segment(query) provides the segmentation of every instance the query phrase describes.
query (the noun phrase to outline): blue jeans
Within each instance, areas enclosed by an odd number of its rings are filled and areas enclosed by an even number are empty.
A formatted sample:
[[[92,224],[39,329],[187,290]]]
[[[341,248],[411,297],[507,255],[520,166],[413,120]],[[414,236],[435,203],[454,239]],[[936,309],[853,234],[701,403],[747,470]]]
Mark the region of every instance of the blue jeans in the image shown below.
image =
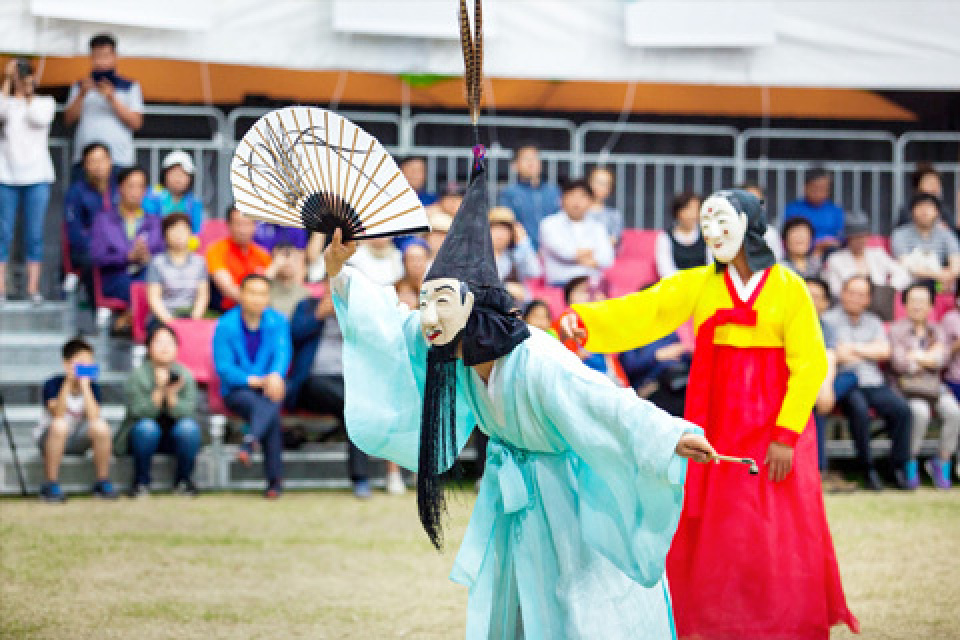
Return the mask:
[[[250,435],[261,444],[263,452],[264,472],[269,486],[276,486],[282,481],[282,457],[283,449],[281,415],[281,404],[270,400],[260,392],[247,388],[232,390],[223,400],[228,408],[249,423]]]
[[[150,472],[152,456],[158,452],[174,454],[177,464],[174,479],[174,486],[183,480],[190,480],[201,443],[201,431],[196,421],[191,418],[182,418],[175,423],[172,428],[164,430],[153,419],[142,419],[135,424],[130,433],[130,448],[134,461],[135,478],[134,483],[150,486]]]
[[[26,261],[37,263],[43,262],[44,247],[43,243],[44,221],[50,197],[51,183],[38,183],[29,185],[10,185],[0,184],[0,263],[6,263],[9,257],[10,249],[13,239],[15,223],[18,211],[22,209],[25,219],[25,231],[24,236]]]

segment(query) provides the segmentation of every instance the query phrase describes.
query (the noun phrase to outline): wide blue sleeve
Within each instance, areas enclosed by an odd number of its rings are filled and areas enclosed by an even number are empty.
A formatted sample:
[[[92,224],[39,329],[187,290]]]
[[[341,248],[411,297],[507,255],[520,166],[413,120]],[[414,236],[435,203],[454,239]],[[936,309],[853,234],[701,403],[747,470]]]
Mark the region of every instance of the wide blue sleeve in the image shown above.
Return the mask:
[[[250,373],[242,369],[236,362],[230,342],[229,330],[222,318],[214,331],[213,346],[213,358],[217,375],[224,387],[245,387]]]
[[[427,344],[421,333],[418,313],[400,307],[392,288],[376,286],[357,271],[348,267],[346,272],[335,279],[333,290],[335,310],[343,336],[343,362],[345,389],[345,421],[349,437],[357,447],[372,456],[388,459],[412,471],[417,471],[418,463],[422,399],[426,369]],[[456,451],[461,451],[474,427],[474,417],[458,384],[457,401]],[[465,374],[462,365],[458,362],[458,378]]]
[[[579,521],[585,541],[634,580],[648,587],[656,584],[663,575],[666,557],[678,524],[682,506],[687,461],[675,454],[676,443],[684,433],[703,433],[696,425],[670,415],[637,396],[632,390],[618,388],[607,378],[583,367],[572,353],[562,353],[543,340],[528,362],[524,384],[532,412],[539,406],[541,418],[558,433],[580,460],[575,466],[579,506]]]

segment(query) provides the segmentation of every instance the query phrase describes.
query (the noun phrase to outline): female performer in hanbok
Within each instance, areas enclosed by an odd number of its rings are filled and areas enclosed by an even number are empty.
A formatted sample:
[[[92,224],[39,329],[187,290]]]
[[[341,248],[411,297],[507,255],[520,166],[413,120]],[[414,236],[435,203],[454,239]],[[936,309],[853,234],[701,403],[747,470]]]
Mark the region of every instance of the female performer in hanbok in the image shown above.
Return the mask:
[[[440,475],[448,469],[476,426],[489,436],[486,465],[476,504],[450,578],[469,588],[467,638],[542,638],[662,639],[675,637],[663,565],[682,509],[686,457],[705,462],[715,453],[698,428],[664,412],[588,368],[556,339],[523,323],[497,273],[487,215],[488,203],[483,158],[478,156],[464,202],[424,282],[417,312],[400,308],[392,289],[378,287],[344,263],[356,247],[342,244],[339,229],[324,255],[343,336],[347,431],[353,443],[370,455],[388,459],[418,473],[418,505],[422,524],[435,546],[442,542],[443,494]]]
[[[594,304],[577,305],[560,321],[563,338],[577,337],[589,351],[604,353],[633,349],[670,333],[692,317],[697,330],[693,364],[687,390],[685,418],[703,427],[715,447],[766,462],[766,473],[755,479],[734,466],[692,466],[686,482],[687,500],[667,565],[680,637],[704,639],[828,639],[831,625],[845,623],[856,632],[860,624],[847,608],[822,500],[811,411],[827,369],[825,351],[817,317],[802,279],[776,262],[763,237],[766,225],[762,202],[748,191],[732,190],[715,193],[701,205],[701,228],[716,263],[682,271],[639,293]]]

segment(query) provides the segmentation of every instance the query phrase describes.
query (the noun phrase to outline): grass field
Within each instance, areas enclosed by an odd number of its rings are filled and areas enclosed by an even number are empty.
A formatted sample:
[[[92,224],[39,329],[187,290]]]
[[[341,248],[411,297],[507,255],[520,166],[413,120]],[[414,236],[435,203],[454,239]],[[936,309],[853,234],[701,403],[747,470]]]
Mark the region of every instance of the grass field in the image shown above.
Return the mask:
[[[472,504],[473,494],[463,493],[451,500],[452,522],[444,555],[432,551],[420,530],[412,494],[396,499],[378,493],[371,502],[359,503],[348,493],[289,493],[280,502],[268,503],[252,494],[205,495],[195,500],[157,494],[146,500],[106,503],[80,498],[60,507],[16,499],[0,500],[0,638],[131,638],[148,640],[158,638],[452,638],[463,637],[466,591],[446,579]],[[960,491],[944,494],[926,490],[913,495],[900,494],[829,496],[827,504],[850,606],[863,623],[863,638],[960,639]],[[838,629],[834,638],[855,637]]]

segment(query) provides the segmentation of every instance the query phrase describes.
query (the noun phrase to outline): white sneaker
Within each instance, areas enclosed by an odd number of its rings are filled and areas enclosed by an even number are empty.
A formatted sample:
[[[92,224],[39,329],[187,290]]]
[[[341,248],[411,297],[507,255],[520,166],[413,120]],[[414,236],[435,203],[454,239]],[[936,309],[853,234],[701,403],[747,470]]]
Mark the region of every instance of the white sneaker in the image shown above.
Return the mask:
[[[386,492],[393,495],[399,495],[405,493],[406,487],[401,474],[399,471],[388,472],[386,478]]]

